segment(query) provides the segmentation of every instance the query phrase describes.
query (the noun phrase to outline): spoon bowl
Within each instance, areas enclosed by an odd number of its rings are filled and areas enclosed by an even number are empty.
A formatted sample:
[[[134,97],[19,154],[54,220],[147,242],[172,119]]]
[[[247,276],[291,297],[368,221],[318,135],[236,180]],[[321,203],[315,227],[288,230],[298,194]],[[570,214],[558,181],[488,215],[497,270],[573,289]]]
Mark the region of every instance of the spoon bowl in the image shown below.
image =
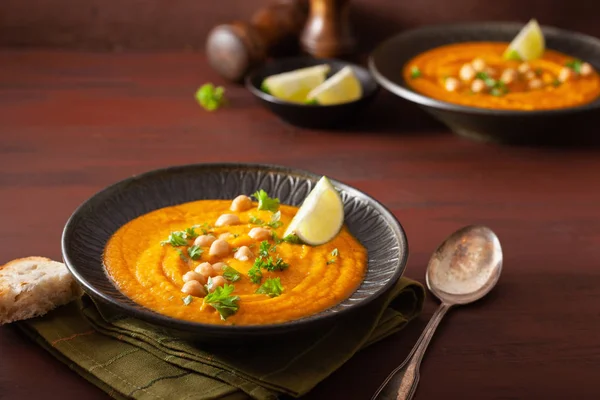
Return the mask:
[[[444,303],[451,305],[458,305],[467,304],[478,300],[485,296],[496,284],[501,274],[503,259],[502,250],[499,240],[493,231],[487,227],[478,225],[471,225],[458,230],[446,239],[434,252],[429,262],[426,277],[426,283],[429,290]]]

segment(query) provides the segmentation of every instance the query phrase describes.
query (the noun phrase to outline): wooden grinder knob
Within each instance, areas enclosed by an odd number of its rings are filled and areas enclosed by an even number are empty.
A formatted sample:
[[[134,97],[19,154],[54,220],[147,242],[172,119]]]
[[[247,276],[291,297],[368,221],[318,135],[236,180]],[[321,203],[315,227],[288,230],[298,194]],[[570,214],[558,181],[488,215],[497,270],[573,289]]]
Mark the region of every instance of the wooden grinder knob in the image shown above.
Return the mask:
[[[301,35],[301,43],[304,50],[315,57],[322,58],[333,58],[346,55],[350,55],[354,50],[356,45],[356,41],[351,30],[349,15],[350,0],[310,0],[310,11],[306,25]]]
[[[291,40],[297,39],[305,24],[308,12],[308,5],[306,0],[288,0],[274,3],[255,13],[250,22],[236,21],[230,23],[218,25],[209,32],[206,45],[206,51],[210,66],[224,78],[236,82],[240,81],[253,67],[262,62],[275,52],[280,51],[282,46],[288,48]]]

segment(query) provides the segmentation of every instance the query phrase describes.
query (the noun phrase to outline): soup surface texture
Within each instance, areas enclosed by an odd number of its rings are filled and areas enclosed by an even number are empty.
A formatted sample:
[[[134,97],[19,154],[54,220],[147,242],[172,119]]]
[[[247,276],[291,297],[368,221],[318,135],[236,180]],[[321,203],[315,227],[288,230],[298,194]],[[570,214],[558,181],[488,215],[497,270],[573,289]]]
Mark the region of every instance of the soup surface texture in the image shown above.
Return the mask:
[[[600,78],[594,70],[588,74],[561,75],[566,66],[578,61],[568,55],[552,50],[546,50],[541,58],[524,63],[516,60],[506,60],[502,56],[509,43],[495,42],[466,42],[438,47],[417,55],[404,66],[403,76],[409,87],[418,92],[434,99],[467,106],[492,109],[521,110],[534,110],[557,109],[578,106],[594,101],[600,94]],[[472,79],[461,79],[461,68],[475,59],[483,60],[486,68],[476,72]],[[472,81],[479,78],[485,82],[487,88],[492,90],[473,91]],[[502,72],[508,70],[514,74],[506,85],[502,80]],[[454,81],[448,83],[449,78]]]
[[[104,262],[107,272],[122,292],[136,302],[159,313],[180,319],[204,323],[232,325],[247,325],[279,323],[311,315],[333,306],[350,296],[363,280],[367,266],[367,251],[349,232],[345,226],[333,240],[317,247],[280,240],[286,227],[297,212],[297,207],[280,205],[278,211],[258,210],[255,201],[248,210],[234,212],[230,210],[231,200],[201,200],[153,211],[125,224],[111,237],[105,249]],[[238,277],[226,281],[226,287],[234,287],[231,296],[238,296],[236,312],[223,318],[216,308],[207,303],[205,296],[188,296],[183,292],[184,275],[206,262],[213,264],[222,262],[238,273]],[[210,255],[211,246],[200,246],[190,251],[195,235],[213,235],[213,240],[226,233],[225,238],[230,250],[220,256]],[[266,282],[279,278],[282,293],[271,296],[256,291]],[[216,227],[216,221],[222,214],[233,214],[239,217],[239,223]],[[184,243],[165,243],[173,232],[185,232],[189,232]],[[248,233],[259,226],[270,231],[269,238],[258,240]],[[252,282],[249,275],[254,265],[262,263],[260,282]],[[233,257],[242,246],[247,246],[252,254],[246,261]],[[283,268],[263,268],[269,261]],[[217,270],[213,276],[223,275],[223,270]],[[280,222],[267,225],[278,218]]]

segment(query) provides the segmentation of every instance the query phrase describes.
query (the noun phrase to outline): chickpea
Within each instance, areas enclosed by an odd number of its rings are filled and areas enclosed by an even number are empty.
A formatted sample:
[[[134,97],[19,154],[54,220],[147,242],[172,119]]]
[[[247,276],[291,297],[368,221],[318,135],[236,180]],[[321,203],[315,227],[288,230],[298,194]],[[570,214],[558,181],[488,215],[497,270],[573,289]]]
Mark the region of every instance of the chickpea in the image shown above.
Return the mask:
[[[444,83],[445,87],[446,90],[451,92],[455,91],[459,88],[460,84],[460,83],[457,79],[452,77],[447,77],[449,78],[446,78]]]
[[[219,239],[223,240],[227,240],[233,237],[233,234],[232,234],[228,232],[227,232],[225,233],[224,233],[220,235],[219,234]]]
[[[219,262],[212,264],[212,266],[213,269],[216,273],[222,271],[223,269],[226,265],[224,262]]]
[[[218,257],[227,255],[229,253],[230,249],[229,243],[225,240],[217,239],[211,245],[209,251],[209,255]]]
[[[530,81],[529,81],[528,85],[529,89],[533,89],[533,90],[542,88],[543,86],[543,82],[541,79],[537,79],[537,78]]]
[[[558,78],[559,82],[565,82],[575,77],[575,74],[573,70],[567,67],[563,67],[560,72]]]
[[[525,74],[532,69],[528,63],[521,63],[518,67],[517,69],[520,74]]]
[[[511,83],[517,78],[517,71],[511,68],[508,68],[503,71],[500,80],[506,84],[510,84]]]
[[[252,252],[249,248],[248,246],[243,246],[238,249],[234,255],[234,258],[239,260],[242,261],[247,261],[253,257],[254,257],[253,253]]]
[[[533,80],[537,78],[537,76],[534,71],[530,70],[524,74],[525,79],[529,81]]]
[[[484,67],[484,72],[490,77],[491,77],[495,78],[498,74],[498,71],[494,68],[490,67],[486,67],[485,69]]]
[[[265,240],[271,237],[271,231],[268,229],[259,227],[255,227],[254,229],[253,227],[247,235],[256,240]]]
[[[481,58],[476,58],[471,62],[472,66],[476,72],[481,72],[485,69],[486,65],[485,61]]]
[[[252,200],[247,196],[243,195],[239,195],[233,200],[231,205],[230,210],[238,212],[242,211],[246,211],[252,207]]]
[[[580,68],[580,75],[586,77],[591,75],[594,71],[593,67],[588,63],[586,62],[582,64]]]
[[[203,275],[197,272],[193,271],[190,271],[185,274],[184,274],[182,278],[184,282],[195,281],[197,281],[203,284],[207,283],[206,282],[206,277]]]
[[[223,287],[226,282],[225,278],[222,276],[216,276],[211,279],[212,284],[210,287],[210,292],[212,292],[214,291],[216,287]]]
[[[197,297],[203,297],[207,295],[206,290],[203,285],[199,282],[195,280],[192,280],[185,283],[182,288],[181,291],[185,294],[191,295]]]
[[[471,91],[475,93],[479,93],[483,91],[484,90],[486,86],[484,81],[480,79],[477,79],[473,81],[471,85]]]
[[[226,226],[238,224],[240,221],[238,216],[234,214],[222,214],[217,220],[215,223],[216,228],[217,227]]]
[[[207,262],[205,262],[200,264],[195,268],[195,272],[202,275],[205,279],[205,281],[208,277],[215,276],[216,274],[211,264]]]
[[[464,64],[461,68],[459,72],[459,76],[461,80],[466,81],[470,81],[474,78],[476,73],[474,68],[469,64]]]
[[[194,242],[194,245],[201,246],[209,246],[217,239],[212,235],[201,235],[196,238]]]

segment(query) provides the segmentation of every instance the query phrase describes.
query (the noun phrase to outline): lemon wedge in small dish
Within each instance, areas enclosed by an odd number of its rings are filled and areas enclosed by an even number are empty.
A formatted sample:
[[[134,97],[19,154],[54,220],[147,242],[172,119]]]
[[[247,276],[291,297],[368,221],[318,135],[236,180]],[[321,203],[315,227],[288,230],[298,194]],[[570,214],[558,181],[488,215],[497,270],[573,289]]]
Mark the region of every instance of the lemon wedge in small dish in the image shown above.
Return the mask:
[[[512,60],[527,61],[539,58],[544,54],[545,48],[545,39],[542,31],[538,23],[535,19],[531,19],[521,30],[515,37],[509,45],[503,55],[504,59]]]
[[[362,95],[362,86],[355,74],[351,66],[346,66],[310,92],[307,97],[307,102],[320,105],[331,105],[351,102],[359,99]]]
[[[326,80],[326,76],[330,69],[330,65],[325,64],[302,68],[270,76],[264,79],[261,85],[261,89],[265,92],[273,96],[286,101],[298,103],[304,103],[309,92],[320,85]]]
[[[318,245],[326,243],[334,238],[342,228],[344,220],[344,206],[340,194],[327,177],[323,176],[318,182],[308,195],[287,228],[284,237],[294,234],[304,243],[311,245]]]

